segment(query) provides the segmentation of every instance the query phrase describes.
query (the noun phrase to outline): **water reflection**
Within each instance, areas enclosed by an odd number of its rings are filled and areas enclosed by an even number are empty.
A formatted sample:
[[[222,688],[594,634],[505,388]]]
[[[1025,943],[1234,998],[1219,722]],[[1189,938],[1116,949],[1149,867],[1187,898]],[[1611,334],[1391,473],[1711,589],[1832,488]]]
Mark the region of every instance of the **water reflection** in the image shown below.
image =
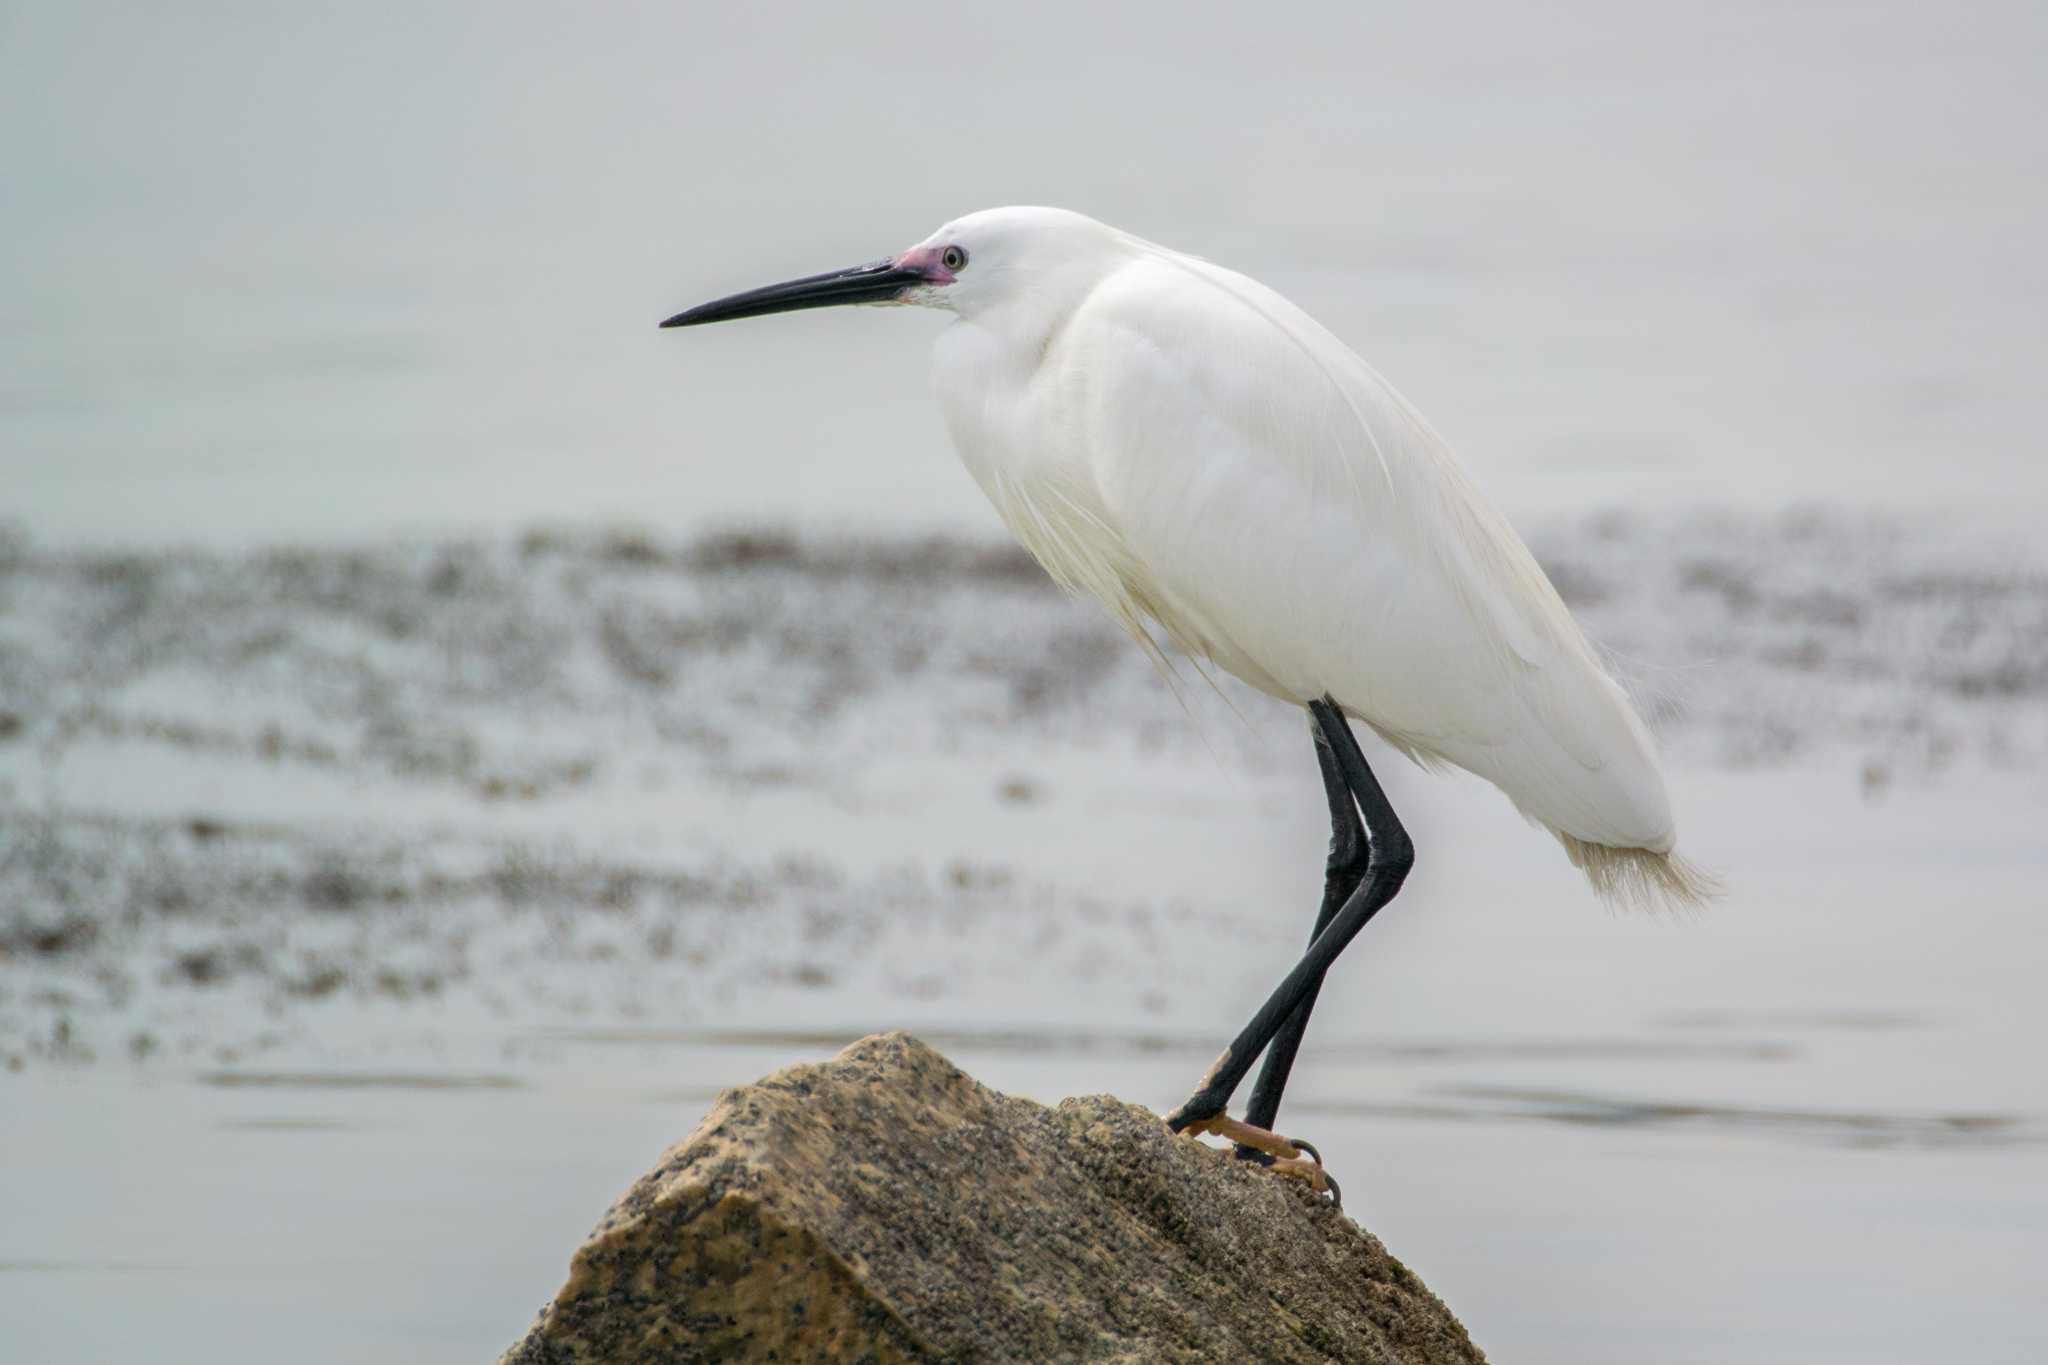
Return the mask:
[[[1484,1086],[1444,1087],[1437,1102],[1395,1103],[1301,1100],[1288,1106],[1293,1114],[1445,1122],[1505,1123],[1530,1121],[1650,1131],[1781,1137],[1855,1147],[1942,1149],[2004,1148],[2042,1145],[2045,1136],[2031,1120],[2015,1114],[1842,1111],[1659,1100],[1567,1090]]]

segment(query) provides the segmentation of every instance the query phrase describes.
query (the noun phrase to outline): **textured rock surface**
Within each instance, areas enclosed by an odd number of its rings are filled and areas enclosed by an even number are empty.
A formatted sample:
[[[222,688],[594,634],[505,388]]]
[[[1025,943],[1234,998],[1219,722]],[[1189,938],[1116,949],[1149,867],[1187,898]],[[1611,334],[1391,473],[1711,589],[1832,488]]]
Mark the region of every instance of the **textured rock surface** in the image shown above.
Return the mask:
[[[1170,1138],[1156,1115],[1103,1096],[1069,1100],[1052,1109],[985,1088],[908,1034],[864,1038],[826,1064],[796,1066],[722,1096],[701,1125],[620,1199],[573,1259],[568,1282],[505,1362],[864,1361],[1255,1361],[1474,1362],[1484,1359],[1451,1313],[1372,1236],[1313,1194],[1190,1140]]]

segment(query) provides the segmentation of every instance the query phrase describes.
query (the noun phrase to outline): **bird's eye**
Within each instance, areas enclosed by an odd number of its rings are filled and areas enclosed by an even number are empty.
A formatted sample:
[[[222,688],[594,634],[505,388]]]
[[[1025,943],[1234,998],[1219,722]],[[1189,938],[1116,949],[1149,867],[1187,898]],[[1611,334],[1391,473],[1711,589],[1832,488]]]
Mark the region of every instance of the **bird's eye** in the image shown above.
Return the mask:
[[[940,261],[944,268],[952,272],[958,272],[967,264],[968,256],[965,250],[957,245],[950,245],[941,252]]]

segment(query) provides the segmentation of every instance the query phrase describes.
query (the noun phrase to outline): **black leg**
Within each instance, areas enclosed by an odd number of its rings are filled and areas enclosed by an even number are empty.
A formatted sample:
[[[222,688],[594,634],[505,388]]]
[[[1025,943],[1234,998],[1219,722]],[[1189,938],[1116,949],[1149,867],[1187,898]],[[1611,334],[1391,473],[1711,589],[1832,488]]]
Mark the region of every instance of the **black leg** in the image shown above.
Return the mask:
[[[1413,846],[1334,704],[1324,701],[1315,711],[1342,775],[1371,835],[1366,876],[1314,941],[1307,952],[1202,1079],[1195,1094],[1167,1117],[1174,1132],[1220,1115],[1255,1060],[1314,991],[1329,966],[1377,911],[1396,895],[1413,863]]]
[[[1368,869],[1369,841],[1328,735],[1329,727],[1346,725],[1342,715],[1320,701],[1310,705],[1316,755],[1323,780],[1332,825],[1323,896],[1309,941],[1313,944],[1363,880]],[[1247,1123],[1271,1131],[1277,1119],[1280,1101],[1322,983],[1319,975],[1269,1046],[1245,1113]],[[1272,1158],[1256,1149],[1240,1145],[1236,1150],[1239,1157],[1268,1163]]]

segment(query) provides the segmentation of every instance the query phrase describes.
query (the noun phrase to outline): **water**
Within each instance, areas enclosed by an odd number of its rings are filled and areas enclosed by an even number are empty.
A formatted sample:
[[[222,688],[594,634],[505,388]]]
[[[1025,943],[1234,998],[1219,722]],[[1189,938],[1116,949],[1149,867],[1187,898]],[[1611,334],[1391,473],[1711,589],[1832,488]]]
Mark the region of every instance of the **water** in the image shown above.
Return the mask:
[[[1697,830],[1743,884],[1713,916],[1683,928],[1592,915],[1490,802],[1420,802],[1439,844],[1486,846],[1486,860],[1440,857],[1327,995],[1287,1115],[1336,1162],[1354,1210],[1449,1299],[1496,1358],[1556,1362],[2037,1360],[2034,1249],[2048,1225],[2048,1095],[2031,1058],[2044,1018],[2028,889],[2040,878],[2037,781],[1899,798],[1842,819],[1832,839],[1788,845],[1755,813],[1839,808],[1827,779],[1684,774]],[[484,1358],[507,1343],[565,1272],[567,1253],[609,1201],[706,1107],[713,1092],[881,1022],[913,1022],[989,1083],[1046,1098],[1103,1089],[1161,1107],[1173,1102],[1287,958],[1277,932],[1203,946],[1192,995],[1148,1012],[1124,993],[1147,970],[1124,959],[1092,983],[1062,976],[1060,954],[1020,954],[1007,934],[940,939],[924,955],[964,958],[965,999],[884,1002],[862,989],[814,989],[807,1031],[780,1031],[790,990],[745,993],[707,1025],[491,1026],[436,1011],[396,1060],[321,1028],[324,1063],[236,1068],[251,1084],[219,1085],[209,1072],[33,1069],[8,1080],[9,1240],[0,1285],[15,1348],[29,1360],[159,1358],[324,1360]],[[1284,787],[1231,813],[1182,817],[1170,875],[1220,901],[1283,889],[1302,912],[1314,832],[1288,820]],[[869,832],[905,847],[929,811],[869,812]],[[1243,848],[1270,843],[1296,853],[1256,887]],[[1967,850],[1933,849],[1913,836],[1927,826],[1978,831]],[[996,825],[976,847],[1020,850]]]
[[[1916,506],[2040,498],[2048,205],[2036,56],[2048,35],[2039,5],[1786,7],[1751,3],[1677,13],[1614,2],[1555,8],[1281,6],[1248,23],[1234,11],[1054,4],[974,17],[823,7],[799,19],[652,4],[570,16],[550,5],[41,6],[9,14],[0,55],[1,242],[14,264],[0,290],[0,511],[62,538],[240,541],[623,516],[676,527],[746,516],[994,528],[945,446],[922,377],[934,317],[854,312],[663,336],[654,321],[714,293],[896,250],[972,207],[1057,202],[1248,270],[1306,302],[1419,402],[1511,511],[1527,515],[1596,503],[1837,498]]]

